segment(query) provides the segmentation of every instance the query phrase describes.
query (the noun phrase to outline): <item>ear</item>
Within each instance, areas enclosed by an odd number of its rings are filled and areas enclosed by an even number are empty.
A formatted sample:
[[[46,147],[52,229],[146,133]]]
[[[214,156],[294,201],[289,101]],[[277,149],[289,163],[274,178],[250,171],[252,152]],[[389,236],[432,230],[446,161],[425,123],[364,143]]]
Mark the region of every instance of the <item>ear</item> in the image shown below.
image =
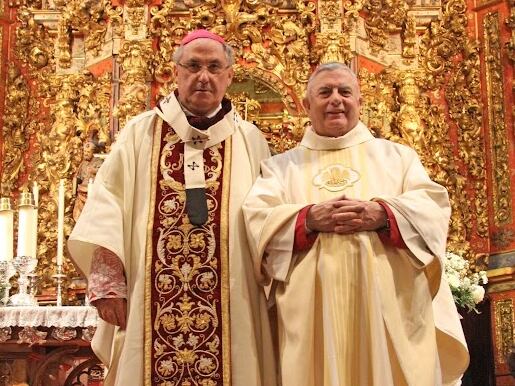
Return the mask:
[[[232,66],[229,68],[228,75],[228,83],[227,87],[229,87],[231,85],[234,75],[234,70]]]
[[[310,108],[310,103],[308,98],[306,97],[302,100],[302,104],[307,114],[308,112],[309,114]]]
[[[173,69],[173,75],[174,79],[177,79],[178,77],[178,66],[175,62],[174,64]]]

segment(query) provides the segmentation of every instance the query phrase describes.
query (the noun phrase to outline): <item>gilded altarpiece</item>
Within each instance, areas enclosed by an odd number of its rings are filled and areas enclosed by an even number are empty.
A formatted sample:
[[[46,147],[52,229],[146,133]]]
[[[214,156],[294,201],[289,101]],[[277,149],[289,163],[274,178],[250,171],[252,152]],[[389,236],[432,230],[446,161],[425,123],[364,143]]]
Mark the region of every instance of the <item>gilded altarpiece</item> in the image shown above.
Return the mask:
[[[513,289],[511,272],[515,243],[514,205],[515,175],[513,116],[513,66],[515,42],[515,3],[498,1],[434,0],[295,0],[147,1],[11,0],[0,8],[5,10],[0,31],[3,48],[0,58],[0,105],[2,128],[1,142],[1,195],[15,198],[36,181],[40,187],[38,263],[42,293],[52,293],[56,250],[57,184],[62,177],[66,180],[66,211],[65,234],[69,234],[82,205],[88,180],[94,175],[82,174],[89,164],[100,163],[126,121],[175,89],[172,53],[188,30],[204,27],[223,36],[236,52],[235,81],[228,94],[244,117],[257,123],[276,154],[297,145],[309,123],[301,104],[310,72],[320,62],[345,61],[359,74],[363,99],[362,119],[376,135],[416,148],[432,178],[448,188],[453,209],[448,244],[449,250],[466,255],[475,270],[491,265],[492,294]],[[506,330],[506,304],[501,311],[492,305],[494,336],[502,323],[502,344],[495,344],[498,370],[506,369],[505,357],[513,342],[513,314]],[[71,263],[66,261],[69,289],[84,286]],[[73,290],[68,301],[74,302]],[[502,254],[502,262],[495,257]]]

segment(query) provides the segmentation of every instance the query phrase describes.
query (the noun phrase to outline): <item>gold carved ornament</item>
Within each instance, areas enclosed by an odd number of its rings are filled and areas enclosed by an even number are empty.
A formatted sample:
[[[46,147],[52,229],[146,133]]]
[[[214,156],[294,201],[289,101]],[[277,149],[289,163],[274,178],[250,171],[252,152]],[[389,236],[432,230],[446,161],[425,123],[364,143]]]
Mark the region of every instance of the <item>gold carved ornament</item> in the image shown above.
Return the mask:
[[[511,202],[511,168],[509,162],[509,150],[508,135],[505,120],[503,67],[501,53],[501,39],[498,13],[488,13],[484,19],[484,34],[487,96],[488,100],[488,125],[490,133],[491,166],[492,174],[494,219],[496,226],[500,226],[512,223],[513,216]]]
[[[451,247],[470,254],[471,224],[476,220],[478,237],[485,237],[487,226],[485,183],[481,106],[478,93],[479,75],[477,48],[468,36],[465,1],[455,0],[442,2],[442,19],[434,22],[420,38],[420,46],[416,42],[416,22],[409,12],[411,3],[402,1],[387,4],[377,0],[340,2],[335,0],[291,1],[285,7],[278,2],[232,1],[165,1],[149,8],[150,18],[147,35],[138,40],[132,36],[139,32],[137,22],[143,23],[147,1],[135,0],[125,3],[125,15],[121,7],[113,8],[110,2],[55,2],[63,14],[55,38],[49,38],[46,29],[34,22],[29,11],[20,6],[17,13],[22,26],[16,30],[17,56],[31,70],[27,79],[36,79],[39,94],[51,110],[50,121],[40,128],[41,121],[27,117],[27,130],[40,133],[35,144],[42,149],[33,158],[39,164],[37,178],[48,201],[48,213],[43,209],[40,215],[50,220],[52,215],[52,190],[61,175],[68,177],[74,173],[81,159],[82,143],[92,132],[108,138],[107,117],[108,79],[96,80],[89,75],[61,81],[76,85],[81,93],[66,95],[53,95],[55,84],[49,77],[55,70],[52,48],[57,38],[57,57],[61,68],[71,63],[71,43],[75,35],[83,35],[86,52],[97,54],[111,24],[114,38],[127,36],[120,46],[118,59],[122,70],[122,93],[115,112],[122,123],[147,107],[150,80],[158,82],[157,95],[167,95],[173,88],[172,54],[186,32],[201,27],[220,33],[235,49],[238,64],[234,67],[238,77],[261,81],[282,96],[285,107],[282,116],[262,117],[251,110],[276,151],[283,151],[298,143],[308,122],[300,106],[310,68],[319,62],[337,59],[349,62],[354,56],[350,47],[349,36],[362,9],[370,44],[378,50],[384,48],[385,40],[390,34],[402,32],[402,57],[407,64],[419,63],[423,72],[386,71],[377,75],[360,75],[364,93],[375,93],[364,106],[371,127],[383,136],[418,147],[424,146],[433,150],[434,155],[422,150],[421,157],[434,179],[448,187],[453,207],[453,215],[449,240]],[[45,237],[48,242],[40,252],[48,260],[55,255],[50,222]],[[69,142],[60,145],[75,156],[66,157],[63,149],[58,149],[58,160],[48,158],[59,137]],[[456,156],[448,139],[450,132],[456,132],[460,151]],[[451,123],[439,105],[439,98],[446,97]],[[67,120],[76,124],[75,137],[70,135],[72,129]],[[150,38],[156,39],[157,50],[151,49]],[[5,143],[5,150],[14,147],[14,142]],[[44,138],[49,134],[54,137],[47,144]],[[93,95],[100,95],[101,101],[95,101]],[[460,90],[466,98],[460,96],[454,90]],[[467,211],[469,201],[475,206]]]
[[[442,155],[446,161],[448,175],[435,179],[449,189],[453,214],[451,220],[449,249],[467,255],[474,270],[476,260],[484,257],[483,253],[474,254],[470,249],[470,241],[474,235],[471,226],[475,218],[476,231],[475,236],[486,239],[488,219],[486,193],[484,187],[486,183],[484,144],[484,138],[482,131],[482,106],[479,87],[480,79],[477,45],[469,36],[467,30],[466,3],[461,0],[449,0],[442,3],[442,20],[433,21],[420,39],[420,62],[424,75],[424,82],[420,84],[421,88],[432,99],[438,100],[444,94],[451,120],[449,124],[444,116],[442,122],[434,123],[438,126],[443,124],[445,128],[441,139],[447,142],[450,131],[457,131],[459,152],[457,157],[451,152],[445,151]],[[468,210],[470,201],[474,203],[473,212]],[[466,169],[457,168],[461,164],[465,165]],[[450,75],[448,85],[445,78]]]
[[[514,342],[514,336],[513,329],[515,321],[514,318],[513,299],[502,299],[494,302],[495,333],[495,342],[496,348],[495,353],[496,357],[495,364],[505,364]]]

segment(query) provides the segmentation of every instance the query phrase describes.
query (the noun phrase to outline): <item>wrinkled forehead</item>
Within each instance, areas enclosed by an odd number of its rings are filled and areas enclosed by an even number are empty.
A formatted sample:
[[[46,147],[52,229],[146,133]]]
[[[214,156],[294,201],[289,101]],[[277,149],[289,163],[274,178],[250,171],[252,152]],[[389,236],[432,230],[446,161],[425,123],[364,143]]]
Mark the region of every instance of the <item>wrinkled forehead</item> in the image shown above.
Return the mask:
[[[315,77],[311,79],[311,83],[308,92],[318,90],[322,88],[349,88],[358,92],[359,92],[359,84],[356,77],[350,72],[346,70],[342,69],[335,69],[333,70],[325,70],[318,73]]]
[[[353,74],[348,71],[341,69],[336,69],[334,70],[327,70],[319,72],[312,81],[314,85],[326,84],[335,85],[359,86],[356,78]]]
[[[223,44],[214,40],[206,38],[199,38],[192,41],[183,47],[183,60],[195,60],[205,62],[217,61],[226,62],[226,57]]]

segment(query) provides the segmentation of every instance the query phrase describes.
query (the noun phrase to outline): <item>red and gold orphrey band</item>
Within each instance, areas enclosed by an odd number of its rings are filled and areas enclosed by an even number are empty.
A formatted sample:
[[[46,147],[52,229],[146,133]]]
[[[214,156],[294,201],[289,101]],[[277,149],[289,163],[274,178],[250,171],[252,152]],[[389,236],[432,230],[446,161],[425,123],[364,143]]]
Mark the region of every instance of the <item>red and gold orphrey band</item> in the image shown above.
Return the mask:
[[[185,206],[185,194],[183,164],[184,145],[167,123],[157,119],[154,141],[152,180],[153,182],[147,241],[145,304],[145,385],[174,386],[230,386],[230,340],[228,246],[228,207],[231,148],[231,138],[204,151],[204,160],[206,172],[206,195],[208,202],[208,220],[203,226],[193,226],[189,221]]]

